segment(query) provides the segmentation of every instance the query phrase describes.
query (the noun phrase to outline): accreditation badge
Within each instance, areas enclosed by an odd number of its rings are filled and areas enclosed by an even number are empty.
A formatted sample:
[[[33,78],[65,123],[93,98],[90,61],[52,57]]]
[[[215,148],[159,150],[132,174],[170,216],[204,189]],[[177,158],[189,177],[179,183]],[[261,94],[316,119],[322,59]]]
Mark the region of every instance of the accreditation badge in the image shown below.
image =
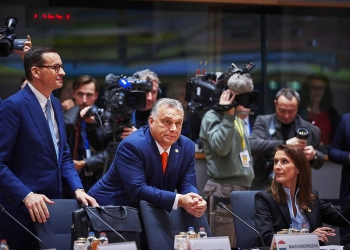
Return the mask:
[[[243,167],[249,167],[249,163],[250,159],[249,155],[248,150],[243,150],[245,151],[240,152],[240,157]]]

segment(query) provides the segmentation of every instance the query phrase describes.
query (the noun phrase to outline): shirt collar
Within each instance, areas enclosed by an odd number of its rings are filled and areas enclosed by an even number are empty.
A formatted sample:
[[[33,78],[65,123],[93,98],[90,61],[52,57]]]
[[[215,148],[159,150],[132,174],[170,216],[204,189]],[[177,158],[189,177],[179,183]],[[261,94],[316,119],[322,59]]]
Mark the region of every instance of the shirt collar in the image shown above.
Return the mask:
[[[31,89],[38,100],[40,105],[42,109],[43,110],[44,110],[47,102],[47,98],[41,93],[37,90],[36,89],[33,85],[30,85],[32,84],[28,82],[28,85]]]
[[[160,154],[164,153],[162,152],[167,152],[168,154],[169,155],[171,147],[171,145],[168,149],[164,150],[157,142],[158,141],[155,141],[158,148]]]

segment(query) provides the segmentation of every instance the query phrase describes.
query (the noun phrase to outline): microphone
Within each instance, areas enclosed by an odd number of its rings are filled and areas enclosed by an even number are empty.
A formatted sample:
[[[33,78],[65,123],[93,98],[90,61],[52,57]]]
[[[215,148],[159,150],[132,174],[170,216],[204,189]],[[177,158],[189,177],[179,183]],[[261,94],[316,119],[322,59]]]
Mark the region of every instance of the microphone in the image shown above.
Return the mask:
[[[337,212],[350,226],[350,222],[336,209],[333,205],[333,204],[329,202],[328,205],[328,206]]]
[[[81,207],[87,210],[91,213],[103,223],[110,229],[120,238],[124,241],[127,242],[127,240],[119,233],[114,229],[107,223],[90,209],[88,205],[84,204],[81,204]]]
[[[265,247],[265,245],[261,235],[258,231],[242,219],[230,210],[221,202],[219,202],[218,205],[219,207],[224,209],[228,211],[230,213],[237,218],[247,226],[253,230],[259,237],[263,247]]]
[[[18,224],[23,228],[36,239],[44,245],[44,247],[48,249],[48,248],[44,242],[34,234],[27,228],[21,223],[10,214],[7,212],[3,206],[3,205],[0,204],[0,211],[6,214]]]

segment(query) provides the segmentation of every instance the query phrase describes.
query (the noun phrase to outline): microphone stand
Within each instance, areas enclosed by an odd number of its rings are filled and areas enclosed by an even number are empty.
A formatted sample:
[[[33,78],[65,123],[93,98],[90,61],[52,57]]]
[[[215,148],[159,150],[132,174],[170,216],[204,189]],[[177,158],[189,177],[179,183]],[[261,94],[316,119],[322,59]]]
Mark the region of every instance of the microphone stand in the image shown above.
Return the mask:
[[[264,241],[263,241],[262,237],[258,231],[242,219],[230,210],[221,202],[219,202],[218,205],[219,207],[224,209],[230,213],[242,222],[256,233],[259,237],[262,244],[262,247],[265,247]]]
[[[3,205],[0,204],[0,211],[4,213],[12,219],[24,229],[32,236],[36,239],[41,243],[42,243],[45,248],[48,248],[44,242],[34,234],[27,228],[21,223],[10,214],[7,212],[3,206]]]
[[[349,220],[344,217],[333,205],[333,204],[329,202],[328,205],[330,208],[331,208],[337,213],[345,220],[343,221],[346,221],[349,226],[350,224]],[[344,247],[344,250],[350,250],[350,244],[346,244]],[[343,237],[343,238],[347,238],[345,237],[347,236]]]

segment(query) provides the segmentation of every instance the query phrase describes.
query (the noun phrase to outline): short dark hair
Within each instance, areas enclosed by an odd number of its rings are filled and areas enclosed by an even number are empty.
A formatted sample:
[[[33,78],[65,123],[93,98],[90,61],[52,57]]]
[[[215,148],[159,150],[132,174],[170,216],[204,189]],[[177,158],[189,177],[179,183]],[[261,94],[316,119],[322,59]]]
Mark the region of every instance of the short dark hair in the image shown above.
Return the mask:
[[[24,57],[23,62],[26,78],[26,79],[30,81],[34,78],[32,78],[31,68],[34,66],[43,65],[45,64],[45,59],[41,56],[45,53],[57,53],[57,51],[55,48],[46,46],[33,46],[32,48],[27,51]]]
[[[280,96],[284,96],[289,100],[290,100],[294,97],[296,98],[298,106],[300,105],[301,99],[299,94],[296,90],[289,88],[282,88],[282,89],[278,91],[275,97],[275,101],[276,99],[277,103]]]
[[[74,80],[73,85],[73,91],[75,91],[83,85],[87,84],[94,83],[95,87],[95,91],[98,92],[99,92],[99,85],[95,78],[94,78],[89,75],[82,75],[80,76]]]

